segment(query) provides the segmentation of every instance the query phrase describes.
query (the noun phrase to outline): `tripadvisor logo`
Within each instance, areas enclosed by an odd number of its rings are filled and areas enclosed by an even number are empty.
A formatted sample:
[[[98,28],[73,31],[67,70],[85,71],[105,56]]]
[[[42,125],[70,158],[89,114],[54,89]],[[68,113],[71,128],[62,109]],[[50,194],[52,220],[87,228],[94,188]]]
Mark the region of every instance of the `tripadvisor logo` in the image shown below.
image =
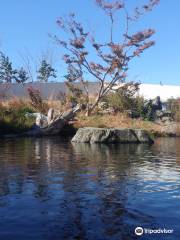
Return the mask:
[[[139,236],[141,236],[143,233],[143,228],[141,227],[136,227],[135,230],[135,234]]]
[[[143,234],[172,234],[174,230],[172,229],[168,229],[165,228],[161,229],[163,228],[153,229],[144,228],[144,229],[141,227],[136,227],[135,230],[135,234],[139,236],[141,236]]]

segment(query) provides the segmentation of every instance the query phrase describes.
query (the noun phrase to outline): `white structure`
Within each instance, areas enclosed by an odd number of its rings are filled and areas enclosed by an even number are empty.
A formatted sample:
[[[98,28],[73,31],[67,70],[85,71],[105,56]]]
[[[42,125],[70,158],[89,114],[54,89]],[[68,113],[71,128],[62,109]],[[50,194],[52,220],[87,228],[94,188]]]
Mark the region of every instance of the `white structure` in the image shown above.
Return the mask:
[[[180,98],[180,86],[170,85],[146,84],[141,84],[140,87],[139,94],[143,96],[147,99],[152,99],[158,96],[160,96],[161,100],[164,101],[165,101],[170,98]]]
[[[140,84],[139,86],[139,90],[138,94],[146,99],[153,99],[157,97],[158,96],[160,96],[160,99],[163,101],[167,101],[167,99],[174,98],[180,98],[180,86],[173,85],[151,84]],[[116,85],[111,89],[116,90],[125,84],[124,82],[123,84]]]

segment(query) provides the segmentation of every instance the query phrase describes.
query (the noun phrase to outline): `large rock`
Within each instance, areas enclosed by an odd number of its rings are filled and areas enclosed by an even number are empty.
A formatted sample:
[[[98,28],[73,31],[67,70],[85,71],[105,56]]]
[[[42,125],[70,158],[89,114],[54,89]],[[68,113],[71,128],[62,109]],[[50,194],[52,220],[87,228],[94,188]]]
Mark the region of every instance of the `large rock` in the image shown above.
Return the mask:
[[[140,129],[120,129],[96,128],[88,127],[86,128],[80,128],[77,132],[75,136],[73,137],[72,142],[83,143],[152,143],[154,142],[152,138],[148,132],[144,130]]]

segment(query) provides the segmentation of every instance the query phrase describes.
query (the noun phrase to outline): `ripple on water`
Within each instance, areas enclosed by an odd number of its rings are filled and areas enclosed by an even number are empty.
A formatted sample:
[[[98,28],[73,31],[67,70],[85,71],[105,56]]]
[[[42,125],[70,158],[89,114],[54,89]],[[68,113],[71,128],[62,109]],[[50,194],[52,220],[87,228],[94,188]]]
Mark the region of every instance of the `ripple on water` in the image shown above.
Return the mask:
[[[113,240],[136,239],[134,228],[138,226],[150,227],[174,228],[174,234],[167,239],[178,240],[180,235],[178,225],[180,218],[180,176],[180,139],[158,139],[153,146],[140,144],[122,145],[72,144],[68,141],[57,138],[5,140],[0,142],[0,211],[0,239],[43,239],[108,239]],[[152,235],[147,239],[154,239]]]

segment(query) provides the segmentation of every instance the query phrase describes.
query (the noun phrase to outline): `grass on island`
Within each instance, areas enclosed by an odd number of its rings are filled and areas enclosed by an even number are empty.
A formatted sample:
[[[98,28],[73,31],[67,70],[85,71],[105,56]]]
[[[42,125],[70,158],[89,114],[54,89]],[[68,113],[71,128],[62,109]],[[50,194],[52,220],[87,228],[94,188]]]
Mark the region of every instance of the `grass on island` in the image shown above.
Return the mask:
[[[31,100],[14,97],[9,100],[5,100],[0,102],[0,135],[13,134],[17,134],[22,133],[30,129],[35,122],[35,118],[33,117],[26,117],[25,115],[28,111],[29,113],[38,112],[43,112],[39,109],[34,107],[31,102]],[[45,105],[46,107],[45,111],[48,112],[48,109],[52,107],[53,108],[58,110],[61,112],[66,110],[66,109],[62,104],[60,101],[52,101],[48,100],[43,102],[43,109]]]
[[[133,119],[122,113],[114,114],[103,114],[97,113],[87,117],[86,118],[85,113],[81,112],[76,116],[75,120],[71,123],[71,127],[77,129],[81,127],[88,127],[111,128],[124,128],[143,129],[147,130],[155,135],[161,136],[164,135],[163,132],[162,125],[156,124],[156,123],[139,119]],[[38,112],[38,110],[33,107],[30,101],[26,99],[12,98],[11,100],[5,101],[0,103],[0,135],[21,133],[30,129],[35,121],[34,118],[25,117],[25,113],[30,112]],[[47,109],[48,112],[48,108],[52,107],[56,109],[61,112],[67,110],[67,106],[62,105],[61,101],[46,101]],[[180,133],[180,127],[179,130]]]
[[[84,114],[81,113],[77,115],[76,121],[73,122],[73,126],[77,129],[83,127],[89,127],[108,128],[126,128],[141,129],[145,129],[156,135],[161,132],[161,126],[152,122],[138,119],[133,119],[129,117],[125,114],[121,113],[119,113],[115,115],[108,115],[110,114],[103,115],[97,114],[99,115],[94,115],[86,117]]]

